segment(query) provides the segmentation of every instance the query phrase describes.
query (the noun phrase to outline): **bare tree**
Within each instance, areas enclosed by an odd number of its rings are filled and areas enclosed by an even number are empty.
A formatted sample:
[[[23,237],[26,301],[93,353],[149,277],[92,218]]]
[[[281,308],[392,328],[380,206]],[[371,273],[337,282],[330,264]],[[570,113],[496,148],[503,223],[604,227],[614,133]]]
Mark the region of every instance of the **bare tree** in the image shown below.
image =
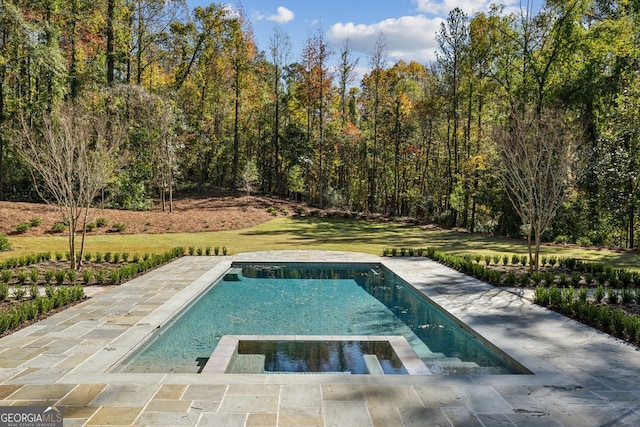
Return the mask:
[[[553,110],[539,114],[531,110],[526,114],[516,113],[512,114],[509,125],[497,130],[494,135],[498,154],[504,168],[502,178],[509,197],[515,209],[524,223],[529,226],[528,241],[530,265],[532,270],[538,271],[541,236],[556,215],[558,209],[564,200],[572,173],[571,167],[580,136],[574,130],[562,112]]]
[[[46,115],[38,125],[29,124],[24,117],[20,120],[20,126],[15,135],[19,144],[19,153],[27,164],[31,167],[36,189],[41,197],[48,203],[55,204],[59,209],[63,219],[68,226],[68,234],[71,269],[81,269],[86,233],[86,226],[91,206],[99,193],[107,184],[117,167],[117,162],[115,156],[123,138],[123,133],[117,121],[105,114],[92,113],[78,103],[64,103],[58,110]],[[77,229],[82,229],[82,238],[79,252],[76,253],[76,233]]]
[[[246,192],[247,197],[249,197],[255,186],[258,182],[259,178],[258,168],[254,160],[248,160],[239,177],[238,184],[241,189]]]

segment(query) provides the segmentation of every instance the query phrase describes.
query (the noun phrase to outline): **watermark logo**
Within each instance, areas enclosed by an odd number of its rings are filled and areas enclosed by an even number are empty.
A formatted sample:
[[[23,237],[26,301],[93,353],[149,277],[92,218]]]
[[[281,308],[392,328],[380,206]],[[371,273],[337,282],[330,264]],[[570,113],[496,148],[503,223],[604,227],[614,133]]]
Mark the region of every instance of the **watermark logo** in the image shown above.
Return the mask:
[[[49,406],[0,406],[0,427],[63,427],[63,414],[61,408]]]

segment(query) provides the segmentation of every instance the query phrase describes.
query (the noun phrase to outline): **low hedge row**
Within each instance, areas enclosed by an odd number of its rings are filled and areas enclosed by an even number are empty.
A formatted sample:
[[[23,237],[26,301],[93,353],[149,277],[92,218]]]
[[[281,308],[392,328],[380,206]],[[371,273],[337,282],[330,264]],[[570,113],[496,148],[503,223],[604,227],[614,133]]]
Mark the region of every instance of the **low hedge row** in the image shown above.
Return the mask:
[[[623,310],[588,300],[586,290],[577,292],[571,287],[560,289],[555,286],[545,287],[537,286],[534,292],[534,303],[551,309],[588,325],[602,330],[619,338],[635,344],[640,344],[640,318]]]
[[[177,247],[162,254],[153,254],[147,259],[142,261],[134,262],[124,265],[109,271],[109,280],[111,284],[119,284],[136,275],[144,272],[184,255],[184,247]]]
[[[9,309],[5,311],[0,312],[0,334],[17,327],[30,320],[36,319],[40,315],[45,314],[52,310],[79,300],[83,299],[85,295],[82,286],[78,285],[68,287],[56,287],[48,286],[46,289],[46,295],[42,296],[39,295],[30,300],[20,302]]]

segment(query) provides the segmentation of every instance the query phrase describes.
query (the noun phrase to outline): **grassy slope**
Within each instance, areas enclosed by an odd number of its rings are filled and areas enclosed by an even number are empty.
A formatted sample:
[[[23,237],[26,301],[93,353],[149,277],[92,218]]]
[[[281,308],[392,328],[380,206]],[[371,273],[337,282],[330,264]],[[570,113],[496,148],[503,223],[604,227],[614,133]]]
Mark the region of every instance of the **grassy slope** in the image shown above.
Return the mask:
[[[337,250],[361,252],[381,255],[384,247],[434,247],[447,252],[463,254],[470,253],[491,254],[523,254],[527,253],[526,242],[512,239],[503,239],[444,231],[427,231],[418,227],[393,223],[379,223],[311,218],[278,218],[255,227],[233,231],[178,234],[158,234],[89,236],[86,249],[90,252],[127,252],[132,253],[161,252],[177,246],[212,247],[227,247],[230,254],[253,251],[295,249],[302,250]],[[572,257],[609,263],[619,267],[636,269],[640,263],[640,254],[564,247],[544,246],[541,252],[562,257]],[[14,251],[0,253],[0,260],[9,257],[43,251],[64,252],[68,250],[67,237],[10,237]]]

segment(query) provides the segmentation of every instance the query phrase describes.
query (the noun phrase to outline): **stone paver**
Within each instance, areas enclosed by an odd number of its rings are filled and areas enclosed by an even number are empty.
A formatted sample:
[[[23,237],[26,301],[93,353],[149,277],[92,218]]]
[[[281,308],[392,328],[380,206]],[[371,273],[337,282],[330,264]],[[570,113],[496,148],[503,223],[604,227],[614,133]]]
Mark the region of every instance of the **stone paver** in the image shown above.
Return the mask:
[[[459,426],[561,426],[640,425],[640,359],[635,348],[590,328],[532,304],[527,297],[482,283],[424,258],[383,258],[365,254],[315,251],[276,251],[234,255],[230,257],[185,257],[120,286],[89,290],[93,298],[8,336],[0,338],[0,405],[57,405],[63,408],[66,426],[123,425],[222,426]],[[435,375],[390,376],[221,374],[132,374],[115,372],[113,367],[146,337],[199,294],[235,261],[345,262],[382,263],[470,327],[530,370],[534,375],[439,376]]]

